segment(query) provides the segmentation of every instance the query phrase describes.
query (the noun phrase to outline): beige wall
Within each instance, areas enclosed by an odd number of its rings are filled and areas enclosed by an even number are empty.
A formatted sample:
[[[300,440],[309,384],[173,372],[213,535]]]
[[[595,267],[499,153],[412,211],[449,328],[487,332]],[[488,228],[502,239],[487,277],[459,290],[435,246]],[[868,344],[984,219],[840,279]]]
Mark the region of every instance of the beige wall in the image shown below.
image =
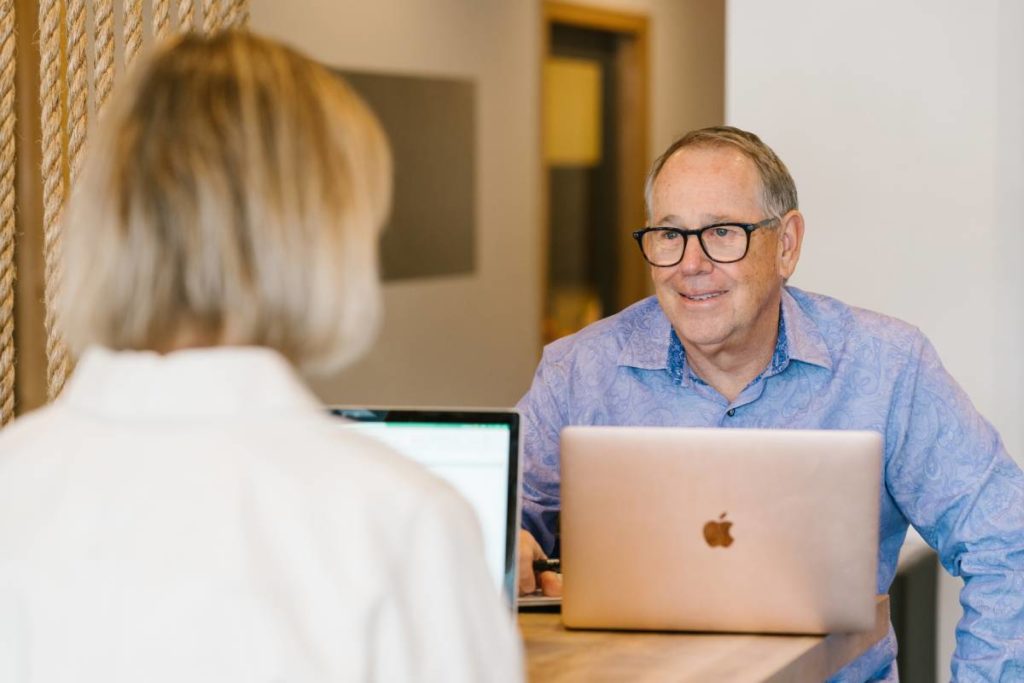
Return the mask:
[[[691,129],[722,124],[725,116],[725,0],[661,0],[652,4],[652,90],[654,94],[654,106],[652,110],[652,160],[676,139]]]
[[[362,362],[338,376],[318,383],[316,389],[329,402],[400,404],[511,405],[528,386],[540,351],[541,222],[539,124],[541,3],[537,0],[309,0],[252,0],[252,29],[295,45],[330,66],[417,75],[471,78],[477,83],[477,271],[469,276],[418,280],[387,284],[385,292],[386,322],[375,349]],[[604,1],[584,4],[647,14],[652,18],[651,43],[652,98],[650,107],[652,156],[686,128],[720,122],[724,87],[721,78],[694,80],[693,60],[717,59],[716,68],[721,69],[723,47],[715,41],[724,20],[723,0]]]
[[[329,402],[479,405],[513,403],[527,387],[539,352],[540,295],[537,261],[539,208],[539,119],[537,97],[539,61],[538,8],[533,3],[498,0],[379,0],[374,2],[321,0],[252,0],[251,28],[293,44],[330,66],[414,75],[469,78],[477,84],[477,271],[469,276],[403,281],[385,287],[386,322],[374,351],[358,365],[316,387]]]

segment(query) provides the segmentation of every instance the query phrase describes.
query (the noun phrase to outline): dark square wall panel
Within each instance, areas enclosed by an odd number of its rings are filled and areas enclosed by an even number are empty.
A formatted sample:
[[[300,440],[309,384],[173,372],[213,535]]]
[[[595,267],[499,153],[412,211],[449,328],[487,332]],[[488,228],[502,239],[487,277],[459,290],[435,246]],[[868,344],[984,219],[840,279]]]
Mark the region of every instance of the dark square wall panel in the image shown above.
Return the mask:
[[[475,85],[467,80],[402,76],[337,70],[375,111],[390,139],[394,161],[394,190],[392,212],[381,241],[382,274],[385,281],[472,273],[475,266]]]

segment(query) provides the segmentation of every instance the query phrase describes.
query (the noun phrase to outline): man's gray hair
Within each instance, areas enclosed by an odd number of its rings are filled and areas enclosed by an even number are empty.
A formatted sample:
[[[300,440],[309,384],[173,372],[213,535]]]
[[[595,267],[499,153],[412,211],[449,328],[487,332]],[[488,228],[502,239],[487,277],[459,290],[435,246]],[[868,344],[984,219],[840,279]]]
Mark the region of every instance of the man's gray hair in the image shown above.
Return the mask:
[[[717,126],[692,131],[673,142],[653,164],[645,182],[645,200],[648,222],[653,221],[652,208],[653,186],[664,165],[671,156],[681,149],[692,147],[714,148],[719,147],[733,147],[750,159],[756,166],[761,180],[762,190],[762,208],[769,217],[781,217],[789,211],[799,208],[796,186],[786,166],[770,147],[763,143],[757,135],[734,127],[726,126]]]

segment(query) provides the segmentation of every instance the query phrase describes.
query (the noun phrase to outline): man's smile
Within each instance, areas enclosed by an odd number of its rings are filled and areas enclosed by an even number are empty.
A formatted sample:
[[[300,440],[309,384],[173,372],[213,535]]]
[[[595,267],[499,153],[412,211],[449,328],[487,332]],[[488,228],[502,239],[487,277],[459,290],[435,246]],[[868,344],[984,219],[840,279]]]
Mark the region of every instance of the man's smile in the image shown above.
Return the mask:
[[[707,291],[689,292],[691,293],[681,292],[679,293],[685,300],[698,303],[712,300],[720,297],[727,293],[727,290],[705,290]]]

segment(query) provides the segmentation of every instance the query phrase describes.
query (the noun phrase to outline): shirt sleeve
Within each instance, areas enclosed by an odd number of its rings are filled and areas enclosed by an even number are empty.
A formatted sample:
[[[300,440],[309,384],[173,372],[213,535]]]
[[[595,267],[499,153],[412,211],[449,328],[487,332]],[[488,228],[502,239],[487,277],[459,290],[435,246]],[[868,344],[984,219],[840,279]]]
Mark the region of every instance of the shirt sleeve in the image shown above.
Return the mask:
[[[430,491],[413,520],[395,575],[396,586],[374,620],[374,659],[372,680],[459,683],[474,683],[478,681],[523,682],[522,652],[511,609],[503,600],[486,567],[480,530],[472,509],[453,491],[440,487]]]
[[[899,383],[888,438],[893,444],[886,466],[886,485],[905,516],[937,552],[944,568],[965,581],[961,596],[964,613],[957,627],[957,642],[952,663],[954,681],[987,681],[1024,680],[1024,474],[1006,451],[996,430],[978,413],[966,395],[941,364],[935,349],[921,334],[904,377]]]
[[[560,432],[568,422],[563,402],[568,392],[568,383],[561,363],[553,360],[549,351],[545,351],[530,388],[517,405],[522,418],[523,449],[522,524],[536,539],[545,553],[551,554],[555,548],[557,523],[560,505]]]

